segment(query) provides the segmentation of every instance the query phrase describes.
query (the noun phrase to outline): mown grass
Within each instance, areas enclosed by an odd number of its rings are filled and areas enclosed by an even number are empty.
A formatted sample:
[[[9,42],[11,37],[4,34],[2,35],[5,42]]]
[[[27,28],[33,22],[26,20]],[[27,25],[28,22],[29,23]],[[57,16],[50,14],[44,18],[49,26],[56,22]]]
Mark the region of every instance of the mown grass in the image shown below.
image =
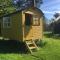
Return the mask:
[[[39,47],[39,50],[37,52],[35,52],[32,55],[31,54],[25,54],[25,53],[22,53],[19,51],[20,49],[19,49],[20,47],[18,47],[19,44],[17,46],[16,45],[12,45],[12,43],[10,42],[11,44],[8,43],[7,45],[3,43],[1,44],[0,44],[0,60],[60,60],[60,39],[55,39],[50,37],[50,38],[47,37],[47,38],[45,37],[43,38],[43,42],[48,42],[43,47]],[[5,46],[1,46],[1,45],[5,45]],[[9,48],[11,51],[9,51]],[[7,52],[8,50],[9,52]],[[1,51],[2,50],[2,52]],[[11,46],[10,45],[11,45]],[[18,48],[17,47],[18,47]]]

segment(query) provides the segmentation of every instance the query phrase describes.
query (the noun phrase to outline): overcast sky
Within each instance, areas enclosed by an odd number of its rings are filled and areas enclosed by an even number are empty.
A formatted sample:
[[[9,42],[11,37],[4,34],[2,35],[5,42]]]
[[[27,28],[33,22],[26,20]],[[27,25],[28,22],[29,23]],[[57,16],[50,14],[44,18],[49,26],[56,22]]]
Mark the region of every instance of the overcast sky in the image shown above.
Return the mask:
[[[41,9],[47,18],[50,19],[53,17],[54,13],[58,12],[59,14],[60,12],[60,0],[43,0],[43,4],[41,5]]]

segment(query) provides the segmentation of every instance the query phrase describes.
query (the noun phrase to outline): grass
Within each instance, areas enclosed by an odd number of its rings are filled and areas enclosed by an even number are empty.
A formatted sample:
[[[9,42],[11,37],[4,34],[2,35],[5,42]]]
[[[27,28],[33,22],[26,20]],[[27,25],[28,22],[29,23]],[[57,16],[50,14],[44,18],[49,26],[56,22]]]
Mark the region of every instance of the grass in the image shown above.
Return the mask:
[[[6,43],[1,43],[0,46],[0,60],[60,60],[60,39],[56,39],[49,37],[51,38],[47,37],[44,37],[43,40],[44,42],[48,42],[42,47],[41,48],[40,46],[38,51],[33,53],[32,55],[30,54],[21,53],[19,50],[21,50],[18,48],[21,48],[17,46],[20,44],[16,45],[16,42],[14,46],[12,42],[10,42],[11,44],[8,43],[4,44]],[[1,47],[1,45],[2,45],[2,46]],[[12,51],[11,52],[11,50],[12,50]],[[9,52],[8,53],[8,51],[9,51]]]

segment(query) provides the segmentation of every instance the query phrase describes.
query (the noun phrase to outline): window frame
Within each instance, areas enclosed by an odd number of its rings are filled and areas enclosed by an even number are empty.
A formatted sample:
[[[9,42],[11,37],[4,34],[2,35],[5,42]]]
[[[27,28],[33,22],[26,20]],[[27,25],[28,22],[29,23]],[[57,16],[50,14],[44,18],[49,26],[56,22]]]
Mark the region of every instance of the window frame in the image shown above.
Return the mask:
[[[11,23],[10,16],[5,16],[7,17],[3,17],[3,28],[10,28],[11,27]]]
[[[27,26],[31,26],[32,24],[32,14],[25,13],[25,25]],[[28,18],[29,16],[30,20]],[[30,16],[31,16],[31,17],[30,18]],[[29,23],[29,24],[28,25],[28,23]]]
[[[40,19],[37,15],[33,15],[32,24],[34,26],[40,26]],[[38,24],[36,24],[36,22],[37,20]],[[34,20],[35,18],[36,20]],[[35,25],[34,23],[35,21]]]

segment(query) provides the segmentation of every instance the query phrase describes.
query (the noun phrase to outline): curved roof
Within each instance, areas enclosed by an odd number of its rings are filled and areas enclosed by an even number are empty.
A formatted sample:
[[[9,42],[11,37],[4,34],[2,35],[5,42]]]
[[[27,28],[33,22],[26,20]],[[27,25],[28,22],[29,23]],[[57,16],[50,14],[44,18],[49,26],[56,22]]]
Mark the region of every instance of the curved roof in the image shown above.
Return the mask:
[[[4,15],[0,16],[0,18],[7,16],[14,14],[15,14],[24,10],[26,10],[24,9],[20,9],[12,13],[6,14],[2,14]],[[37,11],[43,15],[44,15],[42,11],[40,11],[42,10],[35,7],[33,7],[35,9]],[[30,7],[29,8],[25,8],[27,9],[32,8],[32,7]]]

